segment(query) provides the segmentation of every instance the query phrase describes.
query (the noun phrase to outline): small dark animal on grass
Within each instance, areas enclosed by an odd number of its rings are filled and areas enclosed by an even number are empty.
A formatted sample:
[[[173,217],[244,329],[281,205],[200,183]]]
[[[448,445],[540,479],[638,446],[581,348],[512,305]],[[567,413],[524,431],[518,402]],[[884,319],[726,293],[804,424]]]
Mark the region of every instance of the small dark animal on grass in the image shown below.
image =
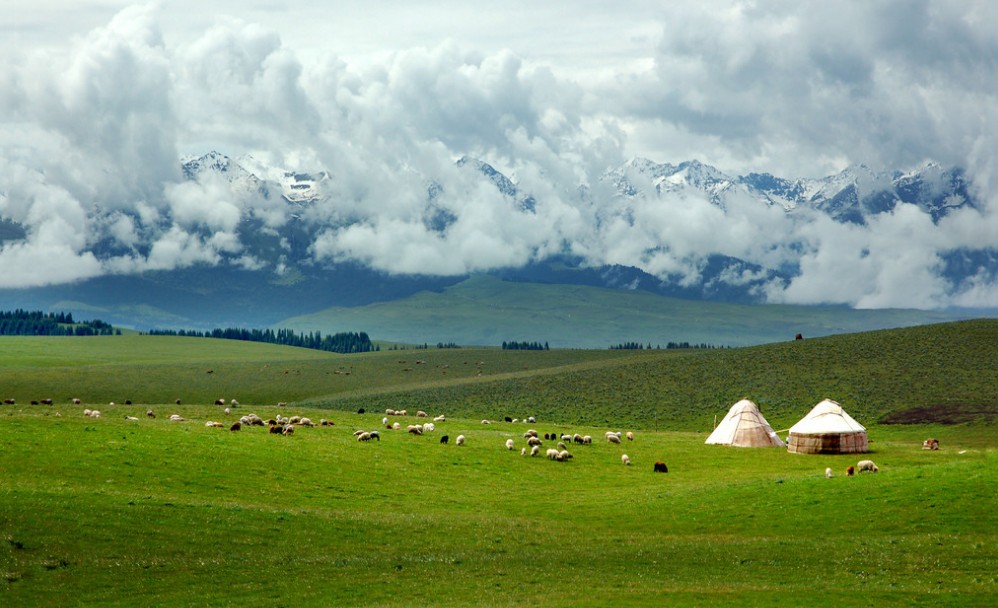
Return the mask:
[[[230,431],[239,431],[241,428],[241,422],[239,421],[235,421],[230,427]]]
[[[802,334],[801,333],[797,333],[795,337],[795,340],[802,340],[804,339]]]
[[[440,442],[442,444],[448,444],[449,440],[449,436],[447,435],[443,435],[442,437],[441,435]]]
[[[508,422],[512,422],[512,418],[508,416],[506,416],[505,418],[504,416],[504,421],[510,423]]]
[[[666,463],[660,461],[654,463],[654,467],[653,471],[656,472],[667,473],[668,469]]]
[[[360,414],[365,414],[366,411],[365,408],[360,408],[357,413]]]
[[[848,476],[852,476],[855,474],[855,470],[854,466],[848,466],[846,470],[846,475]]]

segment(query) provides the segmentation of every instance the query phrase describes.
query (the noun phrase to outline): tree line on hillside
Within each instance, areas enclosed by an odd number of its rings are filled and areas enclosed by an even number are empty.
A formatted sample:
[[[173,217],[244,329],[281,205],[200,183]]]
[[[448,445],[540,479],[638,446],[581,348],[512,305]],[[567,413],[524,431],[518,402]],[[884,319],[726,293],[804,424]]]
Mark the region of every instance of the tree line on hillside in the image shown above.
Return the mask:
[[[542,345],[540,342],[516,341],[502,341],[502,350],[550,350],[548,343],[544,342]]]
[[[675,342],[669,341],[665,347],[667,349],[709,349],[724,348],[721,346],[713,345],[705,343]],[[645,349],[652,350],[653,348],[650,343],[646,345],[636,342],[626,342],[617,345],[611,346],[610,350],[641,350]],[[662,349],[661,345],[657,345],[654,349]]]
[[[14,311],[0,311],[0,336],[83,336],[106,335],[120,335],[120,330],[116,330],[108,323],[99,320],[75,321],[71,313],[45,313],[41,311],[26,311],[21,308]]]
[[[370,337],[364,332],[343,332],[330,335],[322,335],[319,331],[298,333],[288,329],[273,330],[269,329],[217,328],[209,331],[189,330],[149,330],[148,335],[213,338],[259,342],[312,349],[347,354],[381,350],[370,341]]]

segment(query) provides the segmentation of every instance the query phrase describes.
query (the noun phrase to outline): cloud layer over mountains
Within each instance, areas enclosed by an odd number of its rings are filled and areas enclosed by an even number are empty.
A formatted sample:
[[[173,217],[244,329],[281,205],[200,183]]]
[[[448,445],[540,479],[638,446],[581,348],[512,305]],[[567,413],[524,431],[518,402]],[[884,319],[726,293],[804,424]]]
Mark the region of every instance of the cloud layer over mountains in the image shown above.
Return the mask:
[[[229,16],[180,37],[164,27],[177,19],[152,6],[125,7],[106,24],[55,45],[33,45],[21,34],[0,47],[6,59],[0,66],[0,287],[29,287],[118,273],[222,263],[265,268],[239,229],[246,219],[278,241],[292,221],[310,227],[309,258],[318,264],[352,259],[392,273],[457,274],[523,264],[557,254],[572,254],[595,264],[626,264],[672,280],[696,283],[708,255],[723,254],[765,269],[795,267],[795,277],[760,286],[759,297],[769,302],[840,303],[863,307],[998,306],[998,270],[992,262],[998,238],[998,10],[989,3],[922,2],[840,3],[826,6],[791,2],[672,2],[655,15],[655,35],[640,55],[609,56],[614,63],[586,70],[529,54],[551,24],[537,23],[529,41],[510,31],[508,48],[480,50],[457,39],[393,50],[378,61],[350,63],[341,54],[316,48],[302,54],[284,41],[295,34]],[[722,206],[699,190],[658,191],[648,176],[631,175],[645,196],[625,197],[606,175],[637,156],[677,163],[695,158],[730,173],[768,172],[786,178],[827,176],[861,163],[882,171],[918,169],[930,160],[964,168],[976,205],[960,206],[939,219],[908,203],[859,223],[838,221],[823,212],[793,212],[740,195],[727,196]],[[259,172],[285,169],[321,177],[321,200],[294,205],[277,194],[261,195],[270,177]],[[251,175],[236,181],[228,171],[204,171],[188,180],[180,160],[215,150],[238,160]],[[457,159],[482,159],[512,179],[518,195],[510,196]],[[956,285],[943,268],[961,250],[977,257],[978,270]]]

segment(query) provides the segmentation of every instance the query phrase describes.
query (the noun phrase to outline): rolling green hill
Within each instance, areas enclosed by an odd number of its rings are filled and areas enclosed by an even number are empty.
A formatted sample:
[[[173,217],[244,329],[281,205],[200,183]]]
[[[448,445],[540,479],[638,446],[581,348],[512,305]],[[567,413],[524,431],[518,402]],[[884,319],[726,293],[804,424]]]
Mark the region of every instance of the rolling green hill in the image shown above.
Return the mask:
[[[505,281],[483,274],[437,292],[422,292],[404,299],[355,307],[336,307],[312,314],[294,317],[274,325],[302,331],[364,331],[378,340],[432,344],[453,342],[464,345],[498,346],[504,341],[547,341],[551,347],[604,348],[627,342],[665,346],[669,342],[740,346],[787,340],[799,332],[809,337],[949,321],[966,317],[949,312],[889,309],[885,310],[857,310],[841,307],[746,305],[676,299],[647,293],[574,285],[554,285]]]

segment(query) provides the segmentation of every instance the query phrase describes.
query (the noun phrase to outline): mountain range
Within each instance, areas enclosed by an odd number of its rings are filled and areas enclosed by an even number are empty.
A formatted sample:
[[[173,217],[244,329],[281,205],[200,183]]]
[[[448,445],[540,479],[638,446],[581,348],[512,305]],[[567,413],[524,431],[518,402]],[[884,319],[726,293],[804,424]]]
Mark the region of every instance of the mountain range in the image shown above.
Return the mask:
[[[348,308],[402,300],[426,291],[440,293],[481,273],[509,282],[574,285],[721,303],[758,304],[765,284],[790,281],[800,270],[793,260],[769,266],[716,251],[697,260],[697,280],[667,271],[652,273],[631,264],[597,263],[569,247],[532,257],[528,262],[475,273],[389,272],[354,258],[316,259],[316,245],[332,228],[348,225],[356,219],[338,204],[343,192],[336,174],[273,167],[251,156],[235,158],[212,152],[181,159],[181,173],[187,182],[221,184],[234,199],[244,201],[235,231],[240,246],[219,252],[216,262],[107,275],[83,281],[25,289],[0,289],[0,308],[59,309],[137,328],[201,328],[217,326],[268,326],[333,307]],[[824,178],[785,178],[763,173],[733,176],[693,159],[674,166],[637,158],[603,173],[594,183],[580,185],[566,196],[578,207],[592,209],[598,223],[634,222],[635,208],[641,205],[682,205],[691,200],[708,201],[724,218],[735,205],[776,209],[789,216],[822,214],[838,224],[863,226],[903,204],[912,205],[938,223],[959,208],[979,208],[963,169],[927,163],[911,171],[878,172],[860,164]],[[174,220],[166,211],[150,220],[139,212],[120,207],[111,212],[95,206],[88,219],[94,225],[111,225],[125,216],[137,235],[126,244],[107,235],[92,238],[87,247],[99,260],[132,255],[150,256],[156,234],[162,234]],[[492,191],[523,217],[530,218],[546,200],[482,160],[462,156],[453,165],[460,175]],[[431,176],[417,175],[424,200],[421,220],[428,231],[445,236],[460,219],[461,209],[446,203],[449,185]],[[942,273],[953,285],[998,267],[994,249],[952,250],[944,260]],[[24,227],[0,217],[0,246],[26,238]],[[282,219],[273,222],[268,210]]]

